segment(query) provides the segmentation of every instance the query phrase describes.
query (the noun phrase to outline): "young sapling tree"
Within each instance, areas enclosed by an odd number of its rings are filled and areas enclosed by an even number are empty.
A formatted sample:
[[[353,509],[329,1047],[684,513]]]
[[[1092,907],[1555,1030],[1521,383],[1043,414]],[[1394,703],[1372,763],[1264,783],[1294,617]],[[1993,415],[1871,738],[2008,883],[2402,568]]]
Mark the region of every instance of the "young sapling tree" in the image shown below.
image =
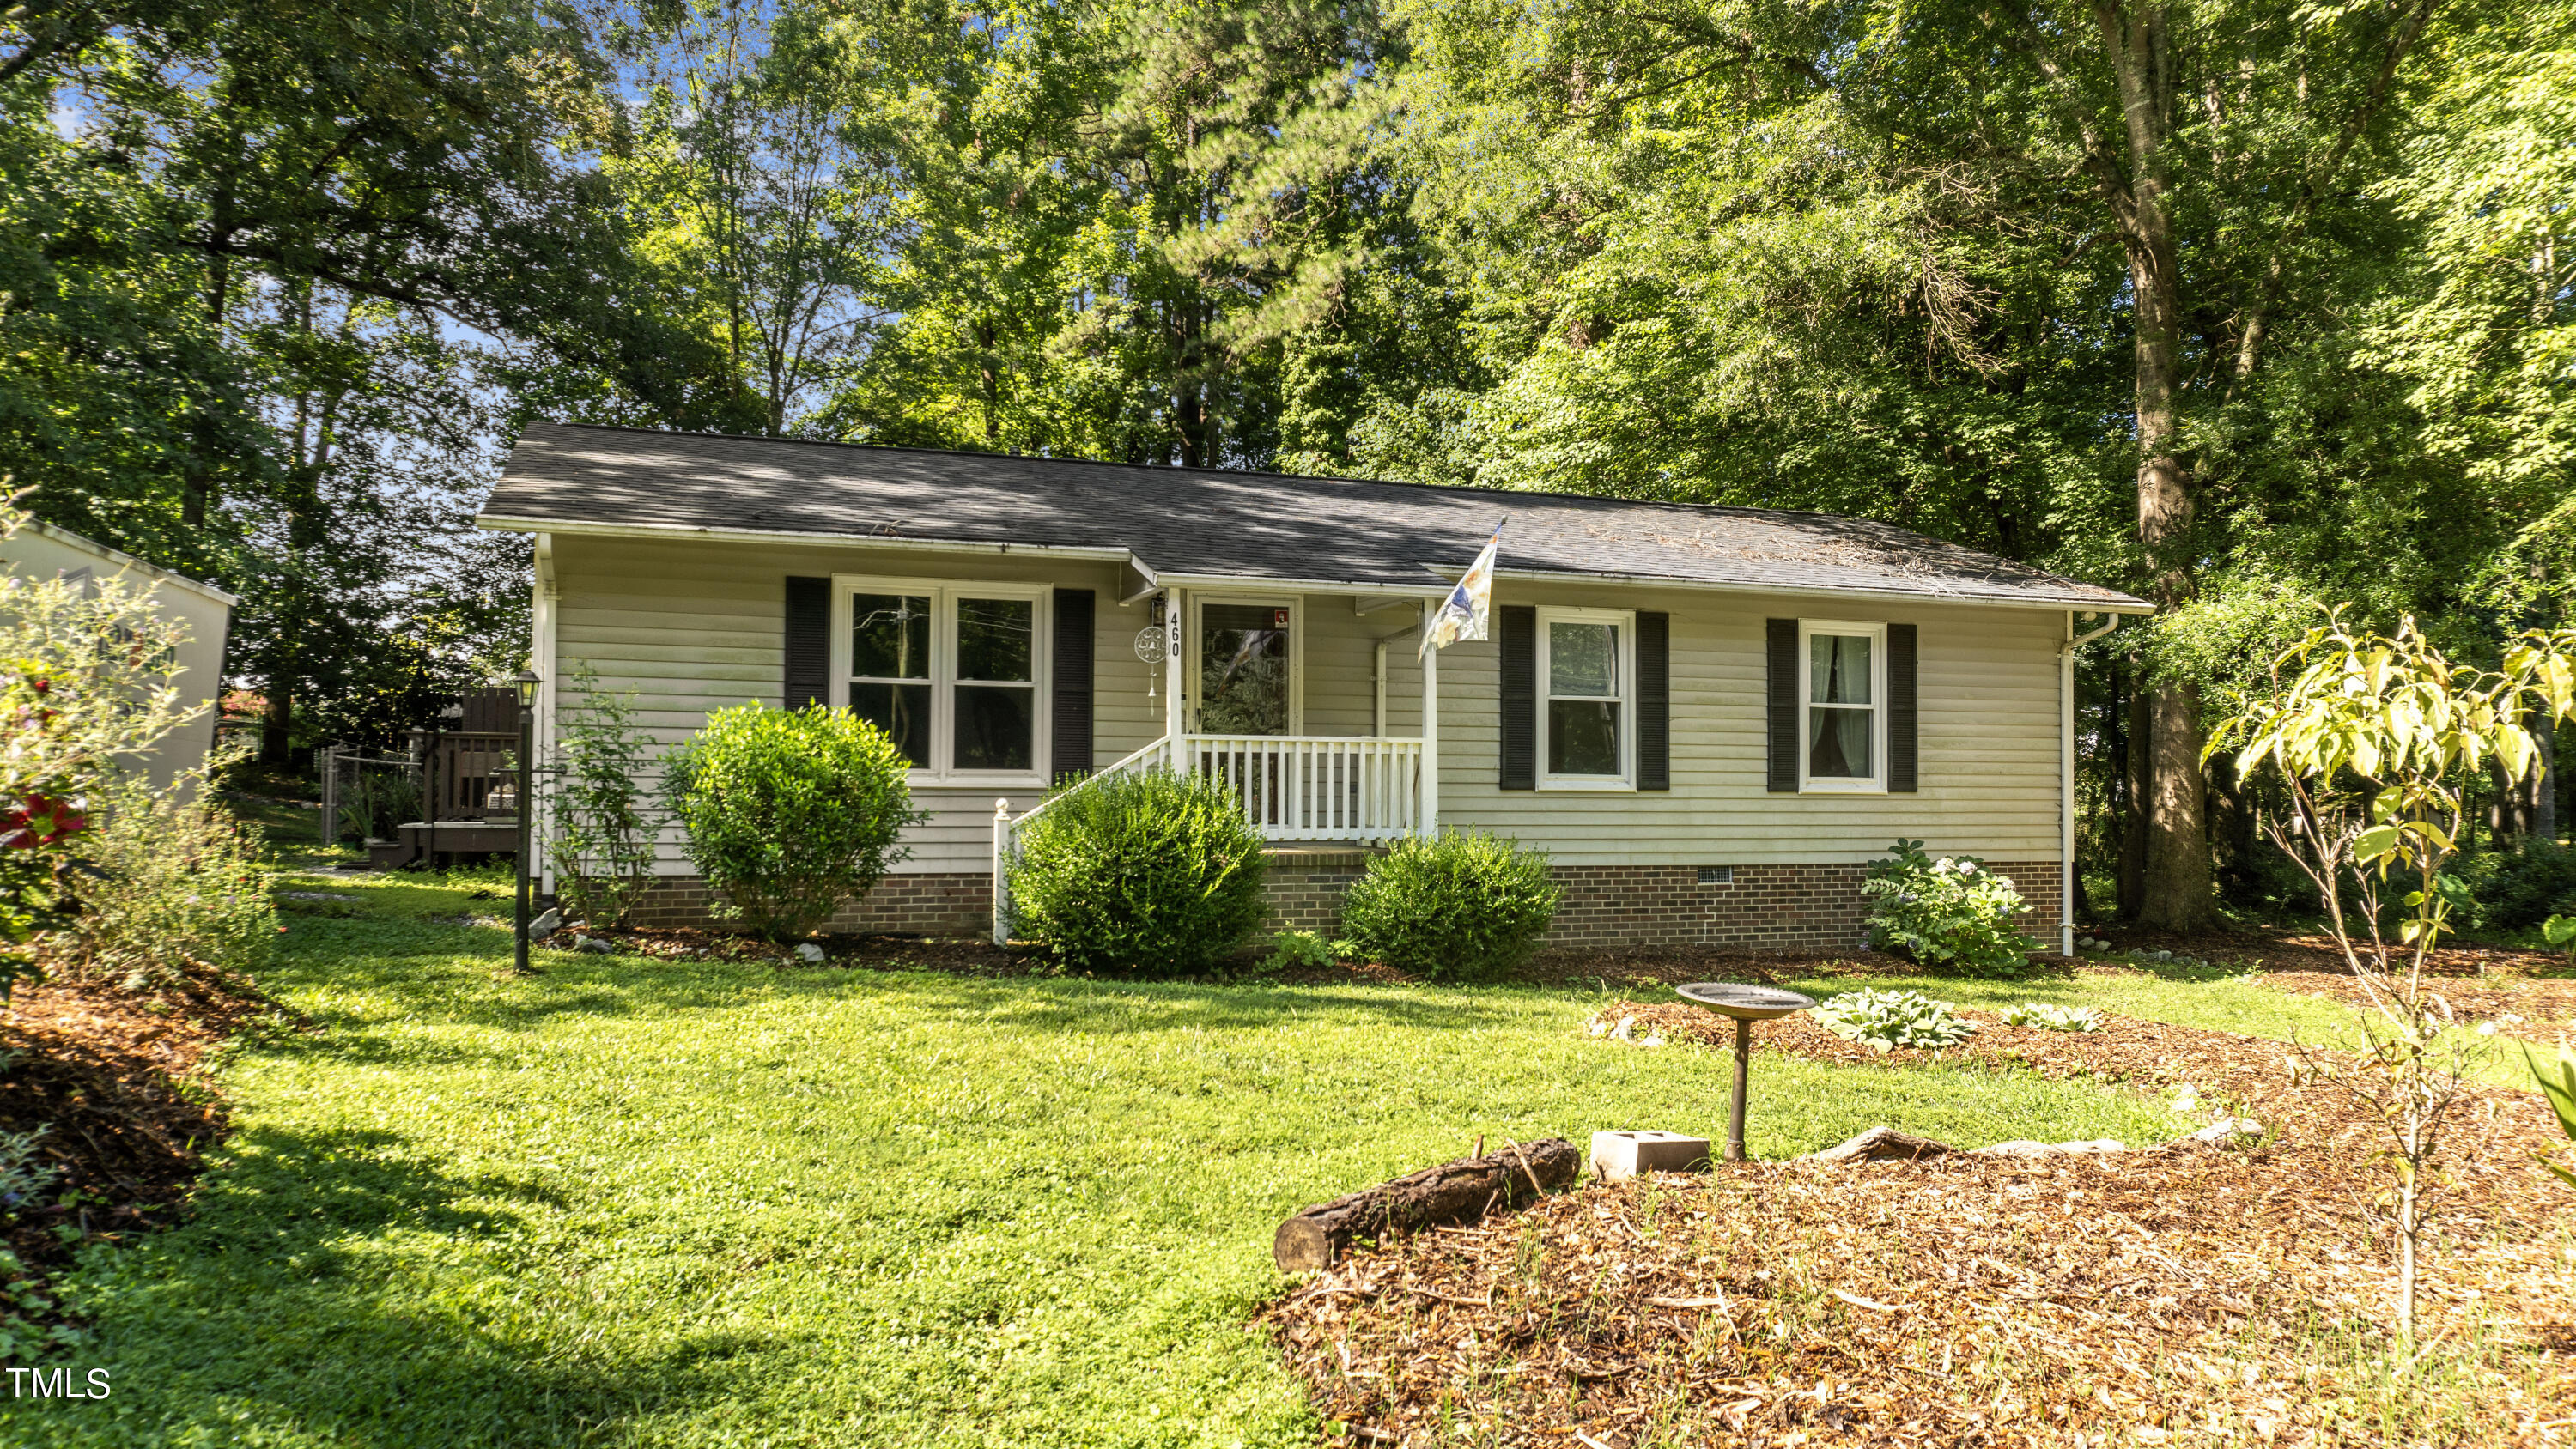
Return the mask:
[[[2448,1001],[2426,984],[2426,968],[2455,905],[2443,869],[2457,852],[2470,785],[2491,760],[2510,781],[2527,777],[2540,753],[2526,721],[2566,717],[2576,690],[2576,631],[2528,632],[2508,642],[2499,672],[2453,664],[2407,618],[2393,636],[2350,629],[2338,609],[2273,664],[2271,689],[2219,726],[2203,758],[2233,748],[2241,776],[2271,768],[2286,785],[2287,809],[2261,812],[2258,827],[2316,885],[2327,922],[2364,1000],[2359,1071],[2338,1071],[2329,1056],[2302,1048],[2310,1072],[2339,1084],[2385,1128],[2394,1182],[2383,1204],[2393,1230],[2397,1275],[2393,1308],[2401,1369],[2415,1359],[2418,1256],[2428,1223],[2442,1126],[2463,1094],[2473,1048],[2453,1034]]]

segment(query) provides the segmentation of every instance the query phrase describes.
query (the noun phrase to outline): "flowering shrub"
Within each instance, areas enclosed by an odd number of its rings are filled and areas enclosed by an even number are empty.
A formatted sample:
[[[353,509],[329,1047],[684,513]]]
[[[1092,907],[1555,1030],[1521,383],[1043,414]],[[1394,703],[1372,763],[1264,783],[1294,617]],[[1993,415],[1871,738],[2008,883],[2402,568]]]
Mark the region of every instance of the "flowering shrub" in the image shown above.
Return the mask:
[[[2013,923],[2026,906],[2014,885],[1970,856],[1930,858],[1919,841],[1899,840],[1893,845],[1893,859],[1871,864],[1861,890],[1870,903],[1868,922],[1872,947],[1893,951],[1929,968],[1975,975],[2013,976],[2024,968],[2032,944]]]
[[[1813,1020],[1836,1034],[1866,1045],[1883,1054],[1895,1048],[1940,1050],[1960,1044],[1977,1029],[1973,1023],[1956,1015],[1950,1003],[1934,1000],[1916,992],[1866,989],[1833,996],[1813,1012]]]

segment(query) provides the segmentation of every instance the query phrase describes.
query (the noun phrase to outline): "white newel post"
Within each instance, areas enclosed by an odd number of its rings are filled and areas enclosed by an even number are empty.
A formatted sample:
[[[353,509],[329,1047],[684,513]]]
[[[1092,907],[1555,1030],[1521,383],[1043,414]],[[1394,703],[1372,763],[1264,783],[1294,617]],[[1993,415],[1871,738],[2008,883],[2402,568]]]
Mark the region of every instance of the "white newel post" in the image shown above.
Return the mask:
[[[1171,767],[1175,773],[1185,773],[1188,767],[1184,730],[1185,718],[1183,699],[1183,652],[1184,640],[1182,591],[1174,588],[1165,590],[1165,732],[1171,752]]]
[[[993,817],[992,872],[992,940],[998,946],[1008,946],[1009,899],[1006,869],[1011,824],[1008,798],[997,798]]]
[[[1440,651],[1435,647],[1424,652],[1422,660],[1423,675],[1421,708],[1420,811],[1418,831],[1426,836],[1436,834],[1438,826],[1439,763],[1437,741],[1437,661]]]

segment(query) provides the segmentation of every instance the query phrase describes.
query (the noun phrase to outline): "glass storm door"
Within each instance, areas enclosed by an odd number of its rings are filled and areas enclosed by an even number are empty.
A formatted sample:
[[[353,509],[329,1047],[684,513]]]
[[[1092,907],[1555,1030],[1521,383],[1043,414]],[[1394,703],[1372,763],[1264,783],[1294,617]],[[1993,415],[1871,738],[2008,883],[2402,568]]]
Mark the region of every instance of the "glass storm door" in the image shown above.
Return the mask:
[[[1211,734],[1285,735],[1290,729],[1290,610],[1283,606],[1208,603],[1200,609],[1198,731]]]

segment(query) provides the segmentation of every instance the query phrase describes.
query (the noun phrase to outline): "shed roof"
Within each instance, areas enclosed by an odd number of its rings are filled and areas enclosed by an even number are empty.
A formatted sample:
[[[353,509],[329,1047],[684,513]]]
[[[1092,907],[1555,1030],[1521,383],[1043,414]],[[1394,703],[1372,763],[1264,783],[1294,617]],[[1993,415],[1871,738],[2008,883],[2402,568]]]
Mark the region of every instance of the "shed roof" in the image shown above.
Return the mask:
[[[2143,600],[1873,521],[1794,511],[1643,502],[1584,496],[546,423],[523,433],[479,521],[494,529],[828,537],[885,546],[1010,547],[1129,559],[1147,578],[1233,579],[1372,589],[1435,590],[1467,564],[1507,513],[1497,570],[1503,575],[1609,577],[1712,587],[1914,597],[2144,613]]]

